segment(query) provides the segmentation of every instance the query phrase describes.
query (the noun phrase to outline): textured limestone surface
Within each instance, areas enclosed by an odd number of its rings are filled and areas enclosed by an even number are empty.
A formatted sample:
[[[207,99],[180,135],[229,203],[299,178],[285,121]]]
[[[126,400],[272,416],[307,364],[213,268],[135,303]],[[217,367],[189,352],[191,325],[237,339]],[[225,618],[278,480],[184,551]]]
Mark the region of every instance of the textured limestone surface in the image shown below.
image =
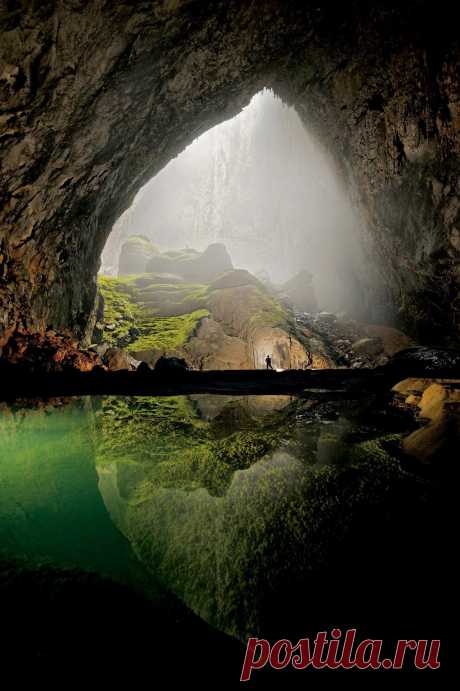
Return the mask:
[[[423,464],[433,464],[443,470],[448,464],[457,462],[460,433],[460,381],[456,379],[418,379],[410,378],[401,382],[392,389],[395,393],[397,402],[401,405],[415,409],[420,428],[412,432],[402,440],[402,448],[405,454]]]
[[[386,282],[385,305],[398,323],[426,342],[459,341],[460,223],[460,150],[459,42],[454,3],[435,4],[430,0],[400,2],[355,0],[347,3],[271,0],[159,0],[155,2],[114,2],[77,0],[32,2],[0,2],[0,345],[18,324],[31,329],[70,327],[78,337],[86,336],[93,323],[98,259],[114,222],[129,205],[138,189],[199,134],[236,113],[265,85],[295,106],[302,120],[331,154],[351,195],[364,213],[375,247],[375,261]]]

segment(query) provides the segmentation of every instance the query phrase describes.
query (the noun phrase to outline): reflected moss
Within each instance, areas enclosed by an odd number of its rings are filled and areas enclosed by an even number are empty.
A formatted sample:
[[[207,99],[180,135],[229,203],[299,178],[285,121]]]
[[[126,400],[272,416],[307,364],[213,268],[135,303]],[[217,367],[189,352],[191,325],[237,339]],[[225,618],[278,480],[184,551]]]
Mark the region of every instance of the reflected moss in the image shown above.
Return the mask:
[[[312,426],[310,435],[298,443],[293,422],[303,403],[298,402],[257,419],[243,401],[226,403],[209,423],[200,419],[195,401],[184,399],[108,399],[104,402],[105,452],[108,462],[119,459],[113,471],[123,509],[119,526],[129,538],[142,562],[199,615],[219,628],[240,637],[257,632],[265,618],[270,619],[270,599],[290,583],[326,569],[349,539],[356,540],[372,521],[394,508],[413,483],[384,448],[388,437],[357,443],[343,443],[343,421],[336,428]],[[320,433],[336,447],[332,466],[315,463],[315,451]]]
[[[187,397],[164,397],[160,398],[146,397],[106,397],[101,400],[98,415],[98,428],[99,432],[98,451],[99,462],[129,459],[142,463],[149,461],[157,462],[178,456],[186,449],[205,443],[208,437],[207,426],[196,414]]]
[[[222,495],[228,487],[235,470],[248,468],[281,443],[282,430],[270,431],[270,421],[266,415],[263,424],[256,421],[247,411],[237,415],[238,420],[243,415],[253,429],[235,432],[232,424],[225,434],[222,422],[228,419],[225,407],[219,416],[220,422],[211,424],[201,419],[194,404],[187,397],[135,397],[131,398],[107,397],[101,401],[98,416],[98,461],[100,465],[117,463],[118,482],[121,494],[126,494],[126,486],[132,483],[133,475],[139,479],[136,492],[130,494],[130,501],[137,503],[158,487],[177,488],[191,491],[203,486],[213,495]],[[235,407],[233,402],[230,406],[232,420]]]
[[[168,587],[178,594],[191,608],[217,627],[242,638],[257,633],[263,623],[271,619],[271,601],[276,601],[296,583],[308,582],[310,575],[326,571],[345,553],[354,554],[354,546],[367,543],[369,529],[378,535],[383,523],[388,531],[387,541],[394,539],[393,529],[399,529],[398,515],[407,511],[407,506],[424,499],[424,483],[402,471],[397,461],[386,452],[380,440],[351,445],[340,464],[320,467],[309,466],[285,452],[276,450],[244,470],[234,472],[224,495],[217,498],[202,488],[189,492],[177,487],[157,486],[144,496],[141,504],[130,506],[124,527],[146,566],[152,565]],[[233,440],[227,440],[225,460],[240,457],[233,454]]]

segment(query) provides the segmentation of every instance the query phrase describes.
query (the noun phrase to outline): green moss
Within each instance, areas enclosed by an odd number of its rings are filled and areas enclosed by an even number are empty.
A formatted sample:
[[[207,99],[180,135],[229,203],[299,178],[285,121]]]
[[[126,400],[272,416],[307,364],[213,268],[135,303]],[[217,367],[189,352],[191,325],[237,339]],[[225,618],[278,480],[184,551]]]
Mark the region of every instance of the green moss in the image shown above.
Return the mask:
[[[104,397],[101,402],[101,412],[98,419],[101,442],[98,449],[99,460],[111,462],[130,459],[140,463],[165,460],[181,454],[183,450],[204,442],[208,437],[205,423],[198,418],[189,400],[185,397],[163,397],[159,398],[145,397]]]
[[[261,286],[254,286],[253,296],[251,299],[253,310],[248,324],[249,328],[270,327],[276,327],[288,330],[290,329],[290,315],[287,309],[283,307],[279,301],[271,295],[265,287]]]
[[[204,305],[205,286],[195,284],[188,286],[162,284],[139,288],[136,284],[140,276],[114,277],[99,277],[99,288],[104,299],[104,327],[102,339],[110,344],[128,348],[131,352],[154,349],[175,349],[185,344],[201,319],[209,314],[206,309],[193,309],[200,300]],[[149,290],[153,297],[158,289],[178,297],[171,303],[175,305],[188,301],[191,311],[178,310],[185,313],[167,317],[157,316],[158,304],[148,308],[143,301]]]
[[[169,284],[161,282],[145,285],[139,289],[136,297],[142,305],[158,316],[175,316],[206,308],[207,286],[200,284]]]
[[[103,340],[110,344],[128,348],[132,352],[156,349],[160,350],[179,348],[186,343],[201,319],[209,314],[207,307],[215,290],[206,284],[188,283],[168,283],[160,276],[146,273],[138,276],[132,275],[117,278],[109,277],[99,277],[99,287],[105,302]],[[249,334],[252,329],[263,327],[278,327],[295,334],[295,327],[291,315],[267,289],[260,284],[252,287],[242,308],[246,314],[245,329]]]
[[[125,242],[123,243],[124,245],[141,247],[151,254],[158,254],[159,250],[147,237],[141,234],[129,236]]]
[[[253,432],[237,432],[226,438],[211,443],[209,451],[209,461],[199,466],[199,478],[203,486],[207,488],[212,495],[223,495],[230,484],[234,471],[247,469],[277,447],[280,442],[280,433],[268,433],[261,430]]]
[[[99,279],[99,289],[104,300],[104,326],[102,340],[112,345],[127,345],[131,339],[131,333],[134,328],[135,330],[140,308],[133,302],[133,286],[130,277],[118,278],[105,277],[101,276]]]
[[[183,346],[187,341],[196,328],[200,320],[210,313],[206,310],[198,310],[188,314],[181,315],[170,317],[153,317],[145,311],[141,314],[137,324],[140,334],[136,340],[129,344],[129,350],[133,352],[138,351],[154,349],[156,348],[170,350]]]
[[[118,464],[124,490],[132,503],[138,503],[148,497],[158,488],[175,488],[189,491],[205,487],[213,495],[221,496],[225,493],[236,470],[248,468],[279,445],[283,429],[274,431],[269,422],[263,424],[253,419],[252,429],[234,432],[223,438],[216,439],[214,426],[200,418],[191,401],[185,397],[134,397],[130,398],[106,397],[101,400],[101,412],[98,417],[99,425],[98,463]]]
[[[185,248],[178,250],[170,250],[163,252],[163,256],[174,259],[185,260],[196,258],[200,253],[196,250],[189,248]]]
[[[275,299],[265,296],[264,302],[260,305],[260,309],[250,318],[250,327],[261,327],[265,326],[276,327],[284,329],[288,329],[288,316],[286,310]]]
[[[236,432],[229,437],[214,443],[212,448],[215,458],[219,461],[227,465],[234,470],[248,468],[255,462],[274,448],[279,443],[280,435],[275,433],[269,433],[261,430],[254,432]]]

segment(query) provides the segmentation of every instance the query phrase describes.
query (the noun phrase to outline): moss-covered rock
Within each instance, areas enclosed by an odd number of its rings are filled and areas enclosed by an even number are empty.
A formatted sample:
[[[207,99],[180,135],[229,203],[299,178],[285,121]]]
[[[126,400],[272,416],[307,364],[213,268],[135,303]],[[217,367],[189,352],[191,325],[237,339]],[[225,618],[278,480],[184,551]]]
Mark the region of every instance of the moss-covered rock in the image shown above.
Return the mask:
[[[136,397],[130,398],[106,397],[102,400],[98,420],[98,463],[102,466],[116,466],[118,492],[126,499],[135,503],[142,501],[157,487],[179,487],[188,491],[205,487],[212,495],[222,495],[228,487],[234,472],[239,469],[248,468],[279,444],[283,434],[289,435],[288,425],[278,425],[282,417],[272,421],[265,416],[262,420],[247,408],[244,401],[229,402],[212,423],[204,421],[190,399],[183,397]]]
[[[249,285],[255,285],[261,287],[263,285],[261,281],[248,271],[243,269],[234,269],[236,270],[229,271],[216,278],[210,285],[210,290],[228,288],[232,288]]]
[[[147,264],[151,257],[157,254],[158,250],[148,238],[142,235],[133,235],[126,240],[122,246],[119,261],[119,276],[134,274],[139,274],[145,272]]]
[[[209,245],[204,252],[200,253],[190,249],[186,249],[178,251],[170,251],[153,256],[147,263],[147,271],[152,272],[164,272],[181,275],[185,281],[192,281],[210,282],[220,274],[228,271],[233,268],[231,259],[224,245],[219,243]]]
[[[214,289],[209,292],[208,307],[214,319],[220,323],[229,335],[247,337],[254,328],[265,326],[272,327],[289,328],[289,315],[286,309],[261,285],[249,285],[245,284],[229,288]]]
[[[212,252],[223,253],[219,246],[211,246],[201,255],[193,250],[175,251],[155,255],[157,272],[113,278],[100,276],[99,286],[104,302],[104,322],[101,339],[110,345],[127,348],[134,357],[152,364],[163,354],[185,357],[195,369],[247,369],[265,366],[266,353],[271,353],[274,366],[281,369],[302,367],[307,360],[305,348],[297,336],[293,315],[262,283],[245,270],[230,270],[208,283],[202,281],[210,275],[207,267],[203,275],[203,257]],[[194,268],[189,274],[199,276],[200,283],[185,282],[184,277],[191,262]],[[210,265],[219,273],[223,265],[217,262]],[[177,273],[165,273],[167,268]],[[182,277],[177,276],[180,269]],[[206,256],[206,268],[209,260]]]
[[[205,289],[201,286],[183,286],[169,285],[149,283],[147,277],[128,276],[116,278],[108,277],[99,277],[100,291],[104,298],[104,325],[102,339],[111,345],[127,348],[129,352],[139,359],[139,354],[151,351],[157,357],[164,352],[179,349],[185,344],[196,328],[200,320],[208,314],[207,309],[194,309],[202,304],[201,297]],[[170,316],[163,316],[159,307],[162,293],[170,297],[169,305],[174,304],[176,309],[170,309],[174,314]],[[159,289],[156,301],[152,297],[156,295],[155,289]],[[183,308],[179,309],[180,300],[182,300]]]
[[[334,565],[338,555],[351,549],[356,558],[355,544],[367,543],[368,525],[378,535],[381,525],[394,536],[400,528],[399,514],[407,511],[407,503],[423,509],[424,491],[423,482],[405,474],[378,439],[340,447],[340,456],[330,465],[310,465],[292,454],[282,441],[289,437],[290,415],[284,415],[260,427],[252,421],[253,429],[241,429],[221,438],[215,439],[213,425],[188,431],[188,444],[178,453],[165,453],[153,463],[142,463],[144,476],[134,475],[134,467],[127,478],[118,468],[117,475],[124,511],[121,529],[129,538],[145,565],[152,570],[197,613],[215,626],[242,638],[254,634],[274,616],[271,605],[275,593],[289,593],[293,585],[306,587]],[[181,449],[180,426],[176,428],[176,444]],[[171,415],[167,415],[167,425],[171,425]]]

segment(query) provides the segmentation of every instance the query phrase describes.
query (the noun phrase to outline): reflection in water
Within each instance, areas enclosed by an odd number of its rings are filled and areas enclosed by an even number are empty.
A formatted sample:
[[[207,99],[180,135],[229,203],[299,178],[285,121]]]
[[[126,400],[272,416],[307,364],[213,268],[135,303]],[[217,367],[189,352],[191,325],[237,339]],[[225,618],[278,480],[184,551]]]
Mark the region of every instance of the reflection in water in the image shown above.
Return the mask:
[[[158,582],[213,626],[241,638],[250,633],[290,633],[280,629],[286,616],[313,618],[317,589],[323,589],[338,615],[342,589],[363,591],[374,573],[381,573],[381,559],[393,570],[392,558],[409,550],[400,525],[410,519],[423,527],[434,491],[428,482],[405,472],[387,450],[389,432],[401,432],[401,419],[384,422],[355,404],[322,404],[283,397],[245,397],[196,396],[167,398],[113,397],[73,402],[63,408],[1,412],[0,435],[2,443],[0,537],[7,553],[46,557],[58,564],[67,562],[139,584],[139,563],[149,571],[150,593],[159,593]]]
[[[99,485],[110,514],[132,545],[140,560],[194,611],[217,628],[242,638],[249,633],[273,630],[283,609],[283,602],[301,586],[314,587],[315,579],[344,558],[344,549],[351,560],[355,546],[369,540],[368,527],[391,534],[411,502],[416,512],[424,484],[403,472],[396,460],[390,457],[377,437],[387,430],[377,429],[375,418],[363,422],[362,411],[353,404],[319,404],[287,398],[235,398],[212,396],[195,396],[190,399],[104,399],[99,416],[98,472],[105,482]],[[390,525],[380,522],[390,512]]]
[[[95,422],[91,401],[74,400],[58,407],[46,406],[13,409],[3,406],[0,413],[0,542],[2,555],[10,557],[27,557],[34,560],[47,561],[60,566],[77,566],[130,583],[139,579],[140,570],[129,544],[110,519],[98,488],[98,478],[95,466]]]
[[[189,395],[189,400],[194,404],[201,418],[210,421],[214,419],[226,409],[232,406],[238,406],[241,410],[245,410],[249,416],[252,414],[257,417],[277,411],[281,410],[293,402],[294,398],[292,396],[280,395],[268,395],[258,396],[254,395],[244,396],[233,396],[200,394]]]

